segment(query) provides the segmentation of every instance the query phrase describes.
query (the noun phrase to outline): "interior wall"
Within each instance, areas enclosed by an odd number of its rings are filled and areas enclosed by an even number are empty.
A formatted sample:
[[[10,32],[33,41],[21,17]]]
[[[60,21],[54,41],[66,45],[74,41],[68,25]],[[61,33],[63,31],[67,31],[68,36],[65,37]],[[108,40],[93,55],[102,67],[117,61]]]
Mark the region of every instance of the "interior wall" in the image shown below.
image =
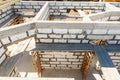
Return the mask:
[[[84,54],[84,52],[74,51],[41,51],[40,54],[41,65],[43,69],[81,69],[81,67],[85,52]]]

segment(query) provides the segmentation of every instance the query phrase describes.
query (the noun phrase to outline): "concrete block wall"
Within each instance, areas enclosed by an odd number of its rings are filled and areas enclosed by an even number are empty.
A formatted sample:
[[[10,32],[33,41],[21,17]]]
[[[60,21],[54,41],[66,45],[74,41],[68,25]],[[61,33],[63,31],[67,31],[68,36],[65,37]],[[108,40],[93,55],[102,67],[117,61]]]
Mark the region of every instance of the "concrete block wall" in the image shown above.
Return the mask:
[[[0,64],[2,64],[2,63],[7,57],[8,55],[9,57],[9,53],[8,50],[6,46],[9,44],[12,44],[13,42],[21,40],[27,38],[27,37],[35,35],[35,29],[34,29],[32,30],[31,30],[18,34],[11,36],[10,36],[0,39]]]
[[[37,13],[42,7],[45,3],[44,1],[42,2],[43,1],[38,2],[40,1],[21,1],[17,3],[13,6],[14,8],[14,12],[17,14],[22,14],[23,11],[27,12],[30,11],[34,12],[36,16]]]
[[[59,2],[49,2],[50,10],[50,15],[65,15],[67,13],[67,9],[74,9],[72,8],[80,10],[78,9],[86,9],[84,10],[88,9],[86,10],[91,9],[91,12],[94,13],[103,12],[105,8],[105,4],[103,3],[97,3],[91,2],[93,3],[81,2],[64,2],[66,1],[61,2],[57,1]]]
[[[120,69],[120,53],[116,52],[117,53],[113,52],[110,52],[109,54],[111,58],[113,63],[116,67],[119,71]]]
[[[14,13],[13,12],[13,7],[11,6],[7,7],[6,7],[0,10],[0,24],[1,24],[9,18],[10,18],[10,15],[11,17]]]
[[[32,30],[31,30],[18,34],[6,37],[1,39],[2,44],[5,45],[12,43],[19,40],[27,38],[27,37],[35,35],[35,29],[34,29]]]
[[[51,68],[54,69],[80,69],[81,67],[84,56],[84,52],[78,52],[70,51],[72,52],[68,51],[41,51],[40,54],[42,66],[43,70],[44,68],[47,69]]]
[[[120,11],[108,11],[104,12],[95,14],[89,15],[89,18],[93,21],[120,21],[119,19],[120,17]]]
[[[37,37],[41,43],[88,43],[92,40],[102,39],[107,40],[108,40],[108,44],[119,44],[120,38],[119,33],[120,35],[119,31],[120,32],[119,30],[115,30],[99,29],[88,29],[90,30],[86,29],[74,29],[76,28],[72,29],[67,29],[69,28],[65,29],[59,29],[55,28],[57,29],[45,28],[41,28],[43,29],[38,29],[38,32]]]

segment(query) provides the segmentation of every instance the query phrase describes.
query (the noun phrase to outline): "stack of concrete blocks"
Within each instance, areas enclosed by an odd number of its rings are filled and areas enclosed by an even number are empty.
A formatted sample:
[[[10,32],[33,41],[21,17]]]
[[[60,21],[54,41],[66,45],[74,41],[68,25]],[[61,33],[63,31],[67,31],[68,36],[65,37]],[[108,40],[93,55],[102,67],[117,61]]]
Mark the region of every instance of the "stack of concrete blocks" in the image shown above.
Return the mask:
[[[120,70],[120,53],[115,52],[117,53],[113,52],[110,52],[112,53],[109,53],[110,57],[111,57],[112,61],[118,70]]]
[[[42,68],[45,69],[81,69],[82,62],[84,57],[84,52],[82,52],[76,51],[78,52],[74,51],[76,52],[72,51],[41,51],[40,55],[41,57]]]
[[[105,9],[105,4],[103,3],[98,3],[94,2],[90,3],[84,2],[68,2],[62,1],[64,2],[49,2],[50,11],[50,15],[66,15],[67,11],[67,9],[77,9],[78,10],[82,9],[85,10],[83,9],[87,10],[91,10],[91,13],[96,13],[103,12]]]
[[[14,5],[14,12],[17,14],[22,14],[22,12],[34,12],[36,16],[37,13],[42,7],[45,3],[46,2],[33,1],[28,1],[30,2],[26,1],[22,1],[17,3]]]
[[[0,10],[0,24],[1,24],[8,19],[13,15],[13,7],[11,6],[7,6],[9,7],[6,7]]]

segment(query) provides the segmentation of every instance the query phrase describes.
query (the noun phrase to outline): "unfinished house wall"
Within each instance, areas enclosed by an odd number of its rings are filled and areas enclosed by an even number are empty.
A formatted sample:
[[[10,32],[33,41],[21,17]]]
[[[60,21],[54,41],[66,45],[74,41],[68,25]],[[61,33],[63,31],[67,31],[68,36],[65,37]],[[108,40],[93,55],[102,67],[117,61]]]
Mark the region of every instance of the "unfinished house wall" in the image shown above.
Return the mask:
[[[72,52],[68,51],[41,51],[40,53],[41,59],[40,57],[41,61],[42,64],[41,65],[44,70],[44,68],[47,69],[51,69],[49,68],[54,69],[81,69],[82,62],[84,57],[84,52],[79,52],[75,51],[77,52],[71,51]]]
[[[78,23],[80,22],[76,23],[62,22],[53,22],[55,23],[49,22],[45,22],[44,24],[44,22],[40,24],[38,23],[36,23],[36,28],[37,26],[38,32],[37,37],[41,43],[88,43],[92,40],[102,39],[103,40],[107,40],[108,42],[108,44],[120,44],[120,35],[119,37],[120,32],[119,27],[119,23],[115,24],[113,23],[115,22],[111,23],[105,23],[107,22],[99,23],[95,23],[97,24],[91,23]],[[55,25],[56,23],[57,25],[57,26]],[[117,27],[114,27],[115,26]]]
[[[37,13],[42,7],[45,3],[46,2],[33,1],[28,1],[30,2],[26,1],[22,1],[17,3],[14,5],[14,10],[16,14],[23,14],[23,12],[31,12],[36,13],[34,15],[38,14]]]
[[[50,15],[61,15],[59,14],[63,15],[67,13],[67,9],[74,9],[81,10],[79,9],[87,10],[91,10],[91,13],[95,13],[102,12],[105,10],[105,4],[103,3],[99,3],[99,4],[94,2],[90,3],[82,2],[49,2],[50,10]]]
[[[4,23],[4,21],[5,21],[11,17],[14,13],[13,11],[13,7],[11,6],[7,7],[6,7],[0,10],[0,24]]]
[[[88,17],[93,21],[120,21],[120,11],[107,11],[105,12],[100,13],[96,14],[93,14]]]

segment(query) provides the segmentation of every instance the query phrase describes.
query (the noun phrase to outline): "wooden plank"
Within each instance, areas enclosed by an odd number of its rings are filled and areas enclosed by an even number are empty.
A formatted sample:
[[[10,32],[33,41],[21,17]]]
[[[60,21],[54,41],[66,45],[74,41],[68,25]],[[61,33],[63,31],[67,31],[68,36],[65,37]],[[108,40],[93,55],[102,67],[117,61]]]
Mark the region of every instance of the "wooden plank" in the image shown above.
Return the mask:
[[[35,51],[33,52],[32,53],[32,57],[34,68],[34,69],[38,74],[39,77],[41,77],[42,71],[42,69],[40,57],[40,52],[39,51]]]
[[[93,53],[86,51],[84,57],[81,68],[82,74],[82,80],[86,80],[89,69],[93,59],[94,55]]]

